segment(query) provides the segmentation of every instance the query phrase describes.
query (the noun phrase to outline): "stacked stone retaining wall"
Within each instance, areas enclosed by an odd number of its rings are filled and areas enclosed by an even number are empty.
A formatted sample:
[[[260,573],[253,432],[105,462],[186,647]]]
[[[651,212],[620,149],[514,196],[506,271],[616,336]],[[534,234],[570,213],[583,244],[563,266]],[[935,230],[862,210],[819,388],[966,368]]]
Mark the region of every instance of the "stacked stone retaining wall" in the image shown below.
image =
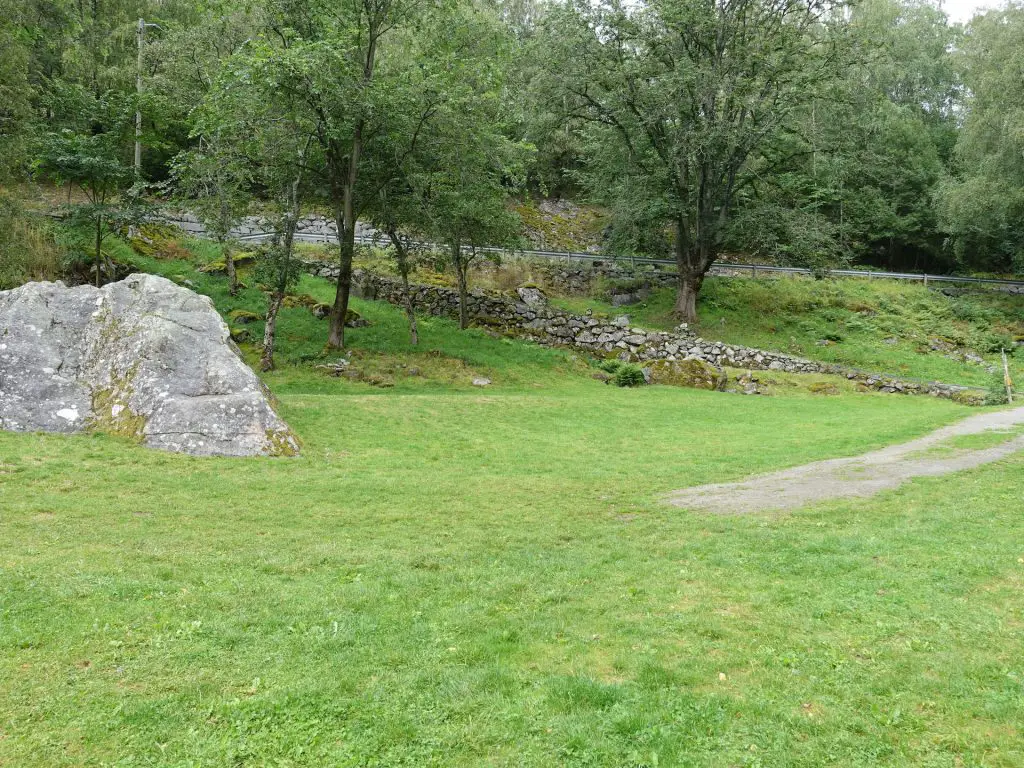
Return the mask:
[[[683,325],[671,332],[649,330],[631,326],[628,316],[611,317],[572,314],[550,306],[540,291],[534,288],[521,288],[513,295],[479,289],[470,290],[467,301],[468,315],[474,325],[492,328],[545,345],[574,348],[600,357],[616,356],[634,362],[696,358],[717,366],[796,373],[813,373],[841,375],[870,389],[884,392],[926,394],[972,403],[979,402],[984,395],[980,390],[935,382],[922,382],[860,371],[833,364],[809,360],[789,355],[703,339]],[[415,284],[410,289],[417,312],[456,319],[459,314],[459,296],[456,290],[447,287]],[[361,298],[384,301],[401,306],[403,302],[403,287],[398,279],[357,269],[353,281],[353,293]],[[307,265],[313,274],[332,279],[337,277],[337,265],[314,262]]]

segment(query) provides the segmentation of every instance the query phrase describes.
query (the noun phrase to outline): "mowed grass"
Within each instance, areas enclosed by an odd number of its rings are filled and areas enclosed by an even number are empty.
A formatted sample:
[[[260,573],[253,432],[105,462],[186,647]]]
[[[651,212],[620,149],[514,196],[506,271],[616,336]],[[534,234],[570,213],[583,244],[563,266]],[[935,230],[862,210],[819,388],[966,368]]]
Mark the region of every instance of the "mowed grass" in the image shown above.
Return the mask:
[[[952,405],[918,397],[755,398],[657,388],[619,391],[594,383],[541,394],[289,394],[281,410],[305,440],[304,456],[293,460],[204,460],[158,453],[105,437],[0,435],[0,762],[5,765],[843,765],[1020,765],[1023,662],[1021,460],[951,479],[916,484],[894,494],[777,517],[714,517],[663,507],[657,499],[670,489],[862,450],[920,433],[961,413]]]
[[[359,307],[375,324],[350,332],[359,364],[393,366],[395,387],[382,389],[317,373],[323,324],[296,310],[282,317],[284,366],[266,378],[304,444],[295,459],[200,459],[156,452],[107,436],[0,435],[0,766],[621,766],[1020,765],[1024,760],[1019,724],[1024,721],[1024,523],[1020,457],[949,478],[921,481],[875,499],[837,502],[789,514],[719,517],[666,507],[659,500],[670,490],[867,450],[916,436],[972,412],[945,400],[885,395],[751,397],[667,388],[617,389],[589,379],[585,363],[567,354],[459,330],[441,319],[424,324],[423,350],[407,348],[399,310],[366,302]],[[201,278],[221,309],[231,308],[216,278]],[[468,373],[489,373],[495,384],[482,390],[465,381]],[[411,377],[400,367],[424,359],[436,367]]]

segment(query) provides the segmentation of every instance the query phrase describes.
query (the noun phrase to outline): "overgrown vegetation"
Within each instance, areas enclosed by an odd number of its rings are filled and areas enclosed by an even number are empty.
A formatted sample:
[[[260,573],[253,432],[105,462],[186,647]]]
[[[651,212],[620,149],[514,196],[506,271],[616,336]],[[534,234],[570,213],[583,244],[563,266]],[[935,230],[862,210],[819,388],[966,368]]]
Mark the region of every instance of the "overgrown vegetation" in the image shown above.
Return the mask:
[[[1002,381],[1000,349],[1008,350],[1015,379],[1022,376],[1024,365],[1016,351],[1024,336],[1024,297],[995,291],[954,288],[937,289],[916,284],[878,280],[720,277],[708,279],[699,308],[698,331],[703,337],[848,365],[870,371],[988,387],[996,376]],[[654,289],[647,300],[629,307],[614,307],[600,299],[554,297],[555,304],[579,312],[589,309],[606,314],[628,313],[637,325],[670,330],[678,324],[671,310],[675,298],[671,289]]]
[[[10,289],[29,281],[50,280],[57,279],[62,273],[61,251],[56,242],[50,225],[38,217],[27,215],[17,200],[0,191],[0,290]]]

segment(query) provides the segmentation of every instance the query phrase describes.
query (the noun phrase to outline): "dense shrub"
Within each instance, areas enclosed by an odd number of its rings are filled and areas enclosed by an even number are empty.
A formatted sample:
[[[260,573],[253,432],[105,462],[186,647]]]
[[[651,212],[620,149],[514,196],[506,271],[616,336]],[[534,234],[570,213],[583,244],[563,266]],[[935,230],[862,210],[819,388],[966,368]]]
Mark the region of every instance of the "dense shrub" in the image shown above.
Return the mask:
[[[617,386],[624,387],[630,387],[639,386],[645,384],[645,380],[642,369],[638,366],[634,364],[621,364],[615,372],[613,380]]]

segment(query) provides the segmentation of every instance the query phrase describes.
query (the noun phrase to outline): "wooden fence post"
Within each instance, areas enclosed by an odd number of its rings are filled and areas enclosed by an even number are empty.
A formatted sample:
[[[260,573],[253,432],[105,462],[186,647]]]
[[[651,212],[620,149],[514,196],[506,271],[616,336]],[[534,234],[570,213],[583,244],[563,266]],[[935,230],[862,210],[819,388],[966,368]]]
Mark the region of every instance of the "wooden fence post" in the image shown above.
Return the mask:
[[[1005,349],[1001,349],[1001,353],[1004,372],[1004,381],[1006,388],[1008,403],[1013,403],[1012,380],[1010,376]]]

